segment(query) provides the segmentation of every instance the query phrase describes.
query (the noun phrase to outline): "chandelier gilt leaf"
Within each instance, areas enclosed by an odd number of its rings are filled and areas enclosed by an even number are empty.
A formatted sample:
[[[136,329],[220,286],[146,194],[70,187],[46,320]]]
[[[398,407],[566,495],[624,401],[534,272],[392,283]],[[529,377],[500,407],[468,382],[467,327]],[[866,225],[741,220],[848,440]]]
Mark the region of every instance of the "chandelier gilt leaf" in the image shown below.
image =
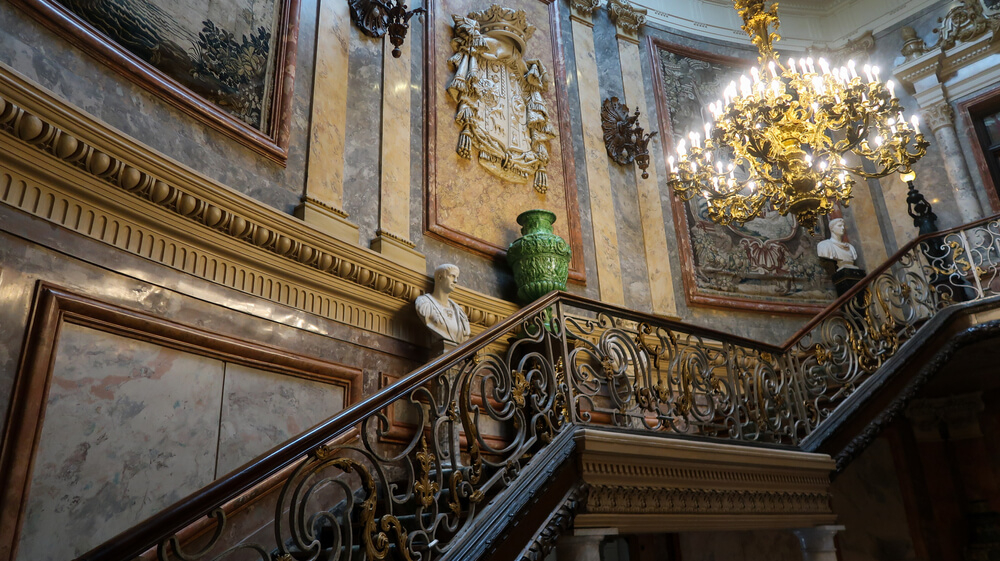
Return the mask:
[[[804,228],[812,229],[819,216],[829,213],[837,201],[848,204],[856,178],[880,178],[896,172],[911,176],[913,164],[925,154],[928,144],[919,129],[917,118],[906,121],[892,81],[880,82],[878,68],[865,65],[859,69],[853,60],[838,68],[823,60],[787,58],[784,65],[772,45],[779,40],[777,2],[765,10],[765,0],[734,0],[745,31],[759,51],[759,65],[729,85],[723,93],[723,99],[708,105],[709,121],[704,126],[704,136],[694,131],[676,144],[676,157],[668,157],[668,183],[684,201],[701,194],[707,201],[709,218],[718,224],[743,223],[758,217],[770,207],[784,215],[792,212]]]

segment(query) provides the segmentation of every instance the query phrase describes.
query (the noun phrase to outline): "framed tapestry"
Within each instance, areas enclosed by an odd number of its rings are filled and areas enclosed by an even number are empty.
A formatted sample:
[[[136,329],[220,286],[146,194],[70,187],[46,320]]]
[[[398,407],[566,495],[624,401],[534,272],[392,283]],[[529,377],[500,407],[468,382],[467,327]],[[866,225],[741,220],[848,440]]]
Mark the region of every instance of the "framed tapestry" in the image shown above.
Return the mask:
[[[686,298],[688,305],[747,309],[767,312],[816,314],[837,297],[830,275],[817,256],[816,245],[826,237],[822,232],[812,233],[800,227],[793,216],[782,216],[770,209],[761,217],[742,225],[719,226],[707,218],[707,202],[699,196],[686,203],[675,197],[672,204]],[[682,135],[702,129],[707,117],[707,106],[718,98],[725,87],[756,62],[699,51],[649,38],[648,45],[654,72],[657,110],[664,139],[662,143],[666,158]]]
[[[81,49],[193,117],[224,133],[278,163],[286,163],[298,24],[298,0],[55,0],[10,0],[15,4]]]
[[[515,219],[522,211],[539,208],[550,210],[558,216],[553,230],[570,244],[573,253],[569,279],[575,282],[585,282],[579,213],[558,13],[564,6],[554,0],[529,0],[502,6],[494,0],[442,0],[428,5],[425,86],[427,110],[426,144],[427,148],[425,232],[455,246],[502,261],[511,242],[521,235]]]

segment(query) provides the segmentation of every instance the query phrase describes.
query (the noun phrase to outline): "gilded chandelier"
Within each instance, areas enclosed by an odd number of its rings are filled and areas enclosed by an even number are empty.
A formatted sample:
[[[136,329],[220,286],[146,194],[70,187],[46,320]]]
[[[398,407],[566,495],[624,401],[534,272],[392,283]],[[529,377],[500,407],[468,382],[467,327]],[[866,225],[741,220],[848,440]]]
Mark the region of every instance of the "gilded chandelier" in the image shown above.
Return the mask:
[[[911,165],[924,155],[928,145],[919,129],[916,116],[907,122],[891,81],[881,83],[877,66],[858,68],[852,60],[844,67],[832,67],[824,60],[787,58],[787,66],[782,64],[771,43],[779,40],[776,2],[765,11],[764,0],[735,0],[735,6],[744,23],[742,27],[759,50],[759,65],[726,88],[723,99],[708,106],[712,120],[705,124],[704,139],[695,131],[676,145],[676,158],[669,157],[668,183],[684,201],[700,194],[707,200],[709,218],[718,224],[745,223],[762,214],[768,204],[781,214],[793,213],[804,228],[813,228],[819,216],[830,212],[836,200],[848,204],[855,182],[854,177],[879,178],[895,172],[912,175]]]

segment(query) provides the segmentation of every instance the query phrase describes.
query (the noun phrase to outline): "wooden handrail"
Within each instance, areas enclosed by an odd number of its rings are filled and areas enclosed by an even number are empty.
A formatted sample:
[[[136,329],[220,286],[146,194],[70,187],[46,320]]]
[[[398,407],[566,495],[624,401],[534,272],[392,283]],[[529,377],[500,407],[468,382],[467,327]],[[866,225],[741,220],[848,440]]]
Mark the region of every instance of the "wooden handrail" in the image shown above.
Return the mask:
[[[212,511],[304,457],[318,447],[346,433],[374,412],[385,408],[443,372],[457,365],[525,319],[558,302],[598,313],[611,313],[618,317],[668,328],[677,331],[775,354],[785,354],[808,333],[830,316],[908,252],[926,240],[975,227],[1000,218],[998,214],[958,227],[917,237],[906,245],[816,316],[782,345],[774,345],[609,304],[567,292],[551,292],[451,351],[415,370],[398,382],[351,406],[302,434],[289,440],[256,459],[116,536],[80,557],[77,561],[117,561],[134,558]]]

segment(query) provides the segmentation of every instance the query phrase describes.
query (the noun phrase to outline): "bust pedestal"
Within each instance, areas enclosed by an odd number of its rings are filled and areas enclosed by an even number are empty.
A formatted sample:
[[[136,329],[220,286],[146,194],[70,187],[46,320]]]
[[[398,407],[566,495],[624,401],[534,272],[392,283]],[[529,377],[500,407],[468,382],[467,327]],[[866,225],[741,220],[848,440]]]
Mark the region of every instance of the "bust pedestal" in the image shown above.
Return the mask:
[[[866,271],[862,269],[850,267],[837,269],[832,276],[833,282],[839,296],[843,295],[866,276]]]

